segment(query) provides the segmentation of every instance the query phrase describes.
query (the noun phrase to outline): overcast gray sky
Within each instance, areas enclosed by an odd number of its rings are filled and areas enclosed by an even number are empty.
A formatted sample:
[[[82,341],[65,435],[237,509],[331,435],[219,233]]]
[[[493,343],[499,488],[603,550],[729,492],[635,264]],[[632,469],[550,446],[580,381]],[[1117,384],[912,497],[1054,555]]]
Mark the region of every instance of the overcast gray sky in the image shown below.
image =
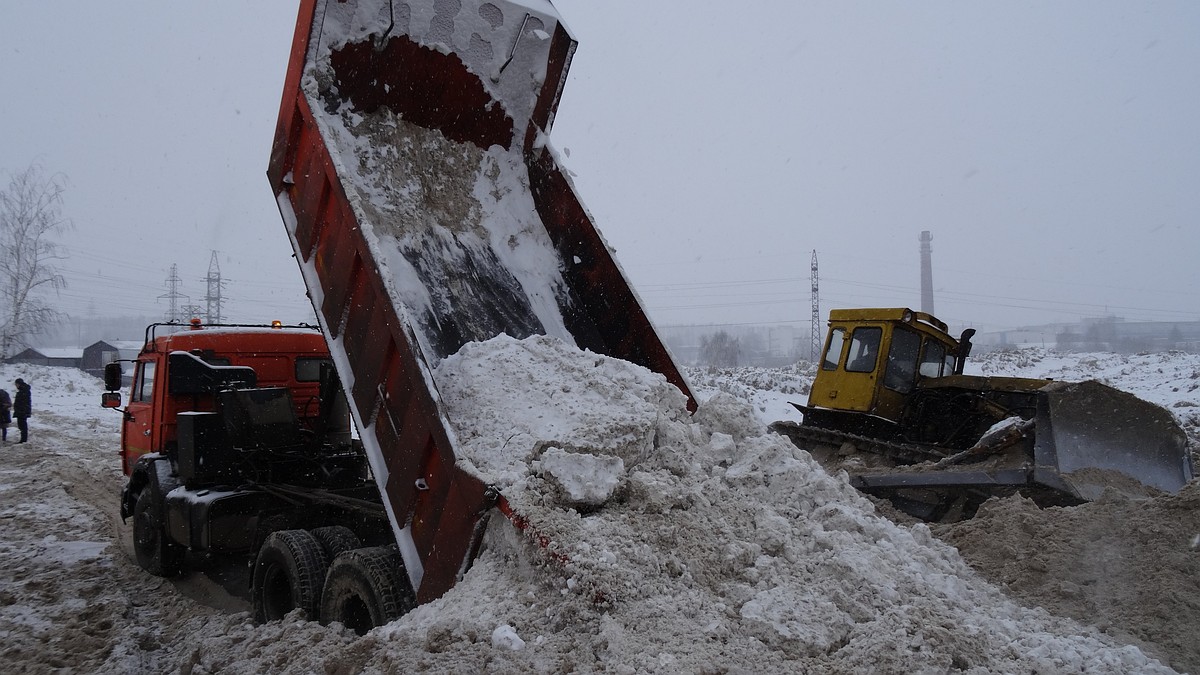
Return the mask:
[[[810,322],[810,254],[818,250],[823,307],[919,305],[919,232],[932,231],[936,313],[957,328],[970,324],[985,330],[1111,314],[1131,320],[1200,321],[1200,3],[1087,0],[1044,2],[829,2],[745,0],[737,3],[559,0],[554,3],[580,43],[552,135],[583,199],[658,324]],[[185,292],[200,305],[211,252],[218,251],[228,320],[306,320],[308,305],[265,175],[298,1],[164,3],[159,0],[26,2],[0,0],[0,172],[20,170],[34,162],[67,178],[66,215],[74,221],[62,308],[74,314],[162,314],[169,267],[177,263]]]

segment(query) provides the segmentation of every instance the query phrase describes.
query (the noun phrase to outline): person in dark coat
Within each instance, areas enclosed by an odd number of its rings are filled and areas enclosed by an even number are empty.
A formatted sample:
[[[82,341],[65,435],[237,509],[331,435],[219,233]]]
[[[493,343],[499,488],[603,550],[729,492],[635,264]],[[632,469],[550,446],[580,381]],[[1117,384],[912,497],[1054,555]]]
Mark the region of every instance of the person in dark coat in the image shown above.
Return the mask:
[[[18,378],[14,381],[17,388],[16,396],[13,405],[12,415],[17,421],[17,425],[20,432],[20,439],[17,443],[25,443],[28,439],[28,419],[31,415],[31,388],[23,379]]]
[[[10,396],[6,390],[0,389],[0,442],[7,443],[7,438],[8,428],[12,421],[11,415],[12,401]]]

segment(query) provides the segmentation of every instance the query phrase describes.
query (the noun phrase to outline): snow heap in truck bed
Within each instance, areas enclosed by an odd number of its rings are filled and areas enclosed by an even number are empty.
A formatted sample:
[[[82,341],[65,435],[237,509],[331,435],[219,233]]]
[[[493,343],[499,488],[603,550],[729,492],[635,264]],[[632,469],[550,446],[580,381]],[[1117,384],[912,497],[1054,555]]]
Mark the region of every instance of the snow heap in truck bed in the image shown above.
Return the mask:
[[[522,4],[479,2],[433,3],[428,17],[406,4],[362,0],[352,7],[327,2],[302,87],[335,163],[345,191],[395,307],[413,330],[423,355],[433,365],[471,340],[486,340],[503,333],[520,337],[546,333],[574,343],[561,313],[573,303],[562,273],[564,263],[555,249],[535,207],[524,162],[524,137],[546,74],[547,53],[556,13],[545,0]],[[355,67],[337,68],[338,54],[370,52],[394,22],[388,46],[409,45],[441,69],[432,83],[420,67],[394,62],[395,56],[382,52],[374,81],[355,80]],[[397,111],[375,100],[394,101],[406,87],[427,87],[430,97],[452,86],[464,90],[446,95],[445,108]],[[453,79],[464,68],[467,76]]]
[[[871,504],[781,436],[765,434],[749,408],[719,394],[689,418],[679,394],[661,376],[626,362],[575,349],[543,335],[521,340],[503,337],[468,346],[442,363],[435,375],[464,453],[477,471],[505,485],[504,495],[535,529],[525,538],[500,518],[489,526],[487,547],[463,581],[443,597],[377,632],[384,650],[368,660],[374,666],[404,662],[421,646],[440,668],[472,667],[484,662],[496,670],[672,671],[810,669],[826,672],[1171,672],[1132,647],[1116,646],[1094,629],[1017,605],[967,567],[954,549],[932,538],[924,524],[903,528],[875,514]]]

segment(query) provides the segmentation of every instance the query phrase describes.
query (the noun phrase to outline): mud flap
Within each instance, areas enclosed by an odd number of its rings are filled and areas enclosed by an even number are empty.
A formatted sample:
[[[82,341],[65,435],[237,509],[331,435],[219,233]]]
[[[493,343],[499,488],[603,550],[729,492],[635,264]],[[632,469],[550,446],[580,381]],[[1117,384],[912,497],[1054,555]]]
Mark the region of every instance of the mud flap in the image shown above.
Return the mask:
[[[1175,493],[1193,477],[1193,470],[1188,453],[1186,435],[1168,410],[1095,381],[1078,383],[1052,383],[1039,390],[1037,404],[1034,481],[1087,500],[1097,499],[1107,489],[1114,489],[1131,497],[1146,497],[1158,490]]]

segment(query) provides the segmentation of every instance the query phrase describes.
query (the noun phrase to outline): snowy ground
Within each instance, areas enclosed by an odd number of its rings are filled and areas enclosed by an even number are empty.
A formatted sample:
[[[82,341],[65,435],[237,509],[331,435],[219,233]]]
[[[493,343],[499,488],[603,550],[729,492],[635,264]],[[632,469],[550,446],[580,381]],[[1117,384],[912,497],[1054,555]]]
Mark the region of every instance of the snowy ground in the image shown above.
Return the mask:
[[[690,373],[704,405],[696,417],[681,416],[650,375],[620,363],[523,340],[517,359],[511,345],[489,344],[446,364],[460,372],[494,372],[497,383],[517,380],[511,367],[557,393],[524,412],[499,408],[511,397],[472,402],[468,392],[442,392],[455,405],[493,406],[509,424],[475,424],[474,442],[489,433],[524,434],[531,470],[523,477],[509,465],[510,497],[569,552],[567,565],[550,565],[501,522],[490,529],[488,548],[462,582],[445,597],[363,637],[294,617],[261,627],[251,624],[238,573],[215,565],[170,582],[147,575],[132,562],[128,528],[119,519],[118,414],[98,407],[100,383],[75,370],[0,365],[0,383],[22,376],[34,386],[31,443],[0,447],[0,652],[6,672],[205,673],[434,671],[439,672],[1018,672],[1055,673],[1200,672],[1200,489],[1195,482],[1178,496],[1141,502],[1103,501],[1069,509],[1038,510],[1020,499],[995,500],[972,522],[934,528],[887,521],[843,482],[828,476],[803,452],[765,433],[765,423],[788,416],[787,400],[804,401],[811,376],[802,368]],[[1074,380],[1097,378],[1169,407],[1196,437],[1200,356],[1182,354],[1061,356],[1034,350],[980,356],[979,372]],[[623,458],[617,485],[586,518],[570,506],[569,484],[542,464],[570,454]],[[588,448],[578,441],[590,424],[610,437]],[[571,389],[593,396],[584,420]],[[625,426],[612,426],[632,407]]]

